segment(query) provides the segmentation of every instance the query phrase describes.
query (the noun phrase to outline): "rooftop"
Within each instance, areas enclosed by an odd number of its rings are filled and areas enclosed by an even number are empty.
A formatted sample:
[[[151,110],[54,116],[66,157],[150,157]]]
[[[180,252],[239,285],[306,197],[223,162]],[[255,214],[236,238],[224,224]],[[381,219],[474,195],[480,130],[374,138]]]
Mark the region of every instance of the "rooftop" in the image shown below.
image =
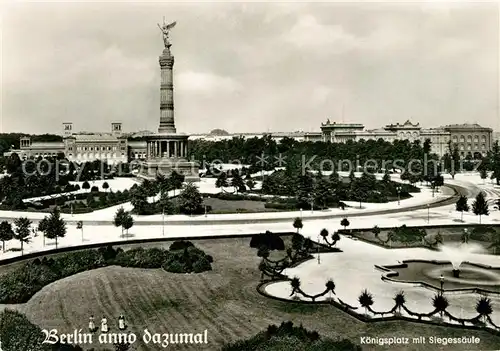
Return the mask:
[[[77,140],[78,141],[116,141],[119,139],[123,139],[123,137],[119,135],[115,135],[107,133],[92,133],[86,134],[80,133],[82,134],[74,134],[66,138],[73,138]]]
[[[483,127],[476,123],[470,124],[472,123],[466,123],[462,124],[455,124],[447,125],[443,128],[450,129],[473,129],[488,130],[492,130],[492,129],[487,127]]]
[[[420,128],[420,127],[419,123],[414,124],[409,121],[411,120],[408,120],[402,124],[398,124],[400,123],[386,125],[386,128],[390,129],[393,128]]]

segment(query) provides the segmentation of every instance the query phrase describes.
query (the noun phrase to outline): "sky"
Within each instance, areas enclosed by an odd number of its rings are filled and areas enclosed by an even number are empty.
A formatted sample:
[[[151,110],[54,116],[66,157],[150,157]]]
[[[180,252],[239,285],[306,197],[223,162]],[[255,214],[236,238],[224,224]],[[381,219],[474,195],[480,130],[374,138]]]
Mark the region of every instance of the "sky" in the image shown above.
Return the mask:
[[[73,122],[75,131],[110,131],[111,122],[123,122],[123,131],[157,130],[159,122],[159,98],[160,72],[158,57],[163,49],[162,35],[156,23],[178,21],[171,33],[172,53],[175,57],[174,74],[175,119],[178,133],[204,133],[218,127],[233,132],[319,131],[321,123],[327,121],[362,123],[369,129],[410,119],[428,128],[454,123],[477,123],[500,130],[499,101],[499,5],[494,3],[296,3],[79,3],[75,2],[37,3],[17,2],[3,5],[1,27],[1,132],[62,133],[62,122]]]

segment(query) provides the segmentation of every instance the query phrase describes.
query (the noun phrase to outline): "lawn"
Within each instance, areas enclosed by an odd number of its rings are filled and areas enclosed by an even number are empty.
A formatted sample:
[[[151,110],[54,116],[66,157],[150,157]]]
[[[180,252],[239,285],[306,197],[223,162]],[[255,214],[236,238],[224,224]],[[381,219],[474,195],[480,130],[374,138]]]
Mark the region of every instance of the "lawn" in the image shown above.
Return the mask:
[[[145,328],[157,333],[198,332],[208,329],[209,344],[202,348],[198,345],[192,346],[183,345],[169,346],[173,350],[218,350],[223,343],[249,337],[262,330],[270,324],[288,320],[312,330],[316,330],[322,335],[335,338],[348,338],[359,344],[363,336],[386,337],[398,336],[403,337],[435,336],[444,337],[478,336],[482,341],[479,345],[460,345],[441,349],[458,350],[493,349],[500,344],[500,337],[484,332],[462,330],[457,328],[443,327],[406,322],[386,322],[364,323],[331,306],[304,306],[300,304],[282,302],[263,297],[255,290],[261,273],[256,269],[260,260],[256,255],[256,250],[249,247],[250,238],[208,239],[194,241],[195,245],[214,257],[213,271],[200,274],[172,274],[160,269],[155,270],[124,268],[113,266],[85,272],[63,279],[46,287],[39,292],[26,304],[14,306],[33,322],[44,328],[56,328],[61,332],[71,332],[75,329],[86,329],[89,315],[93,314],[97,321],[105,315],[111,326],[115,325],[119,315],[123,313],[133,332],[141,335]],[[404,349],[413,350],[438,350],[430,345],[414,344]],[[394,350],[398,347],[365,345],[366,350]],[[158,350],[161,348],[135,343],[136,350]],[[140,245],[169,247],[170,243],[157,244]],[[11,267],[0,267],[0,274]],[[98,350],[103,348],[95,345]]]
[[[265,208],[265,201],[243,200],[226,200],[215,198],[204,198],[204,204],[212,207],[211,213],[217,214],[232,213],[260,212],[274,212],[279,211],[275,209]]]

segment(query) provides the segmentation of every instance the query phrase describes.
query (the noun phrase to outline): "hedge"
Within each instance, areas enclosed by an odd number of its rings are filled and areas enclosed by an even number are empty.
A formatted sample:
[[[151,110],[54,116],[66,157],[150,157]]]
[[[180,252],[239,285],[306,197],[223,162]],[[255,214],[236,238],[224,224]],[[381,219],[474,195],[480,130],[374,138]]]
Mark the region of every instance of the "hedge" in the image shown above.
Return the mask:
[[[85,271],[112,265],[118,265],[124,267],[151,268],[161,268],[174,273],[198,273],[211,270],[212,257],[196,247],[190,242],[181,242],[177,241],[172,244],[175,248],[183,248],[176,250],[166,250],[158,248],[145,249],[141,247],[124,251],[120,248],[115,249],[110,246],[103,248],[85,250],[61,254],[53,258],[44,257],[31,260],[23,264],[18,268],[3,275],[0,281],[0,303],[7,304],[25,303],[37,292],[47,285],[60,279]]]

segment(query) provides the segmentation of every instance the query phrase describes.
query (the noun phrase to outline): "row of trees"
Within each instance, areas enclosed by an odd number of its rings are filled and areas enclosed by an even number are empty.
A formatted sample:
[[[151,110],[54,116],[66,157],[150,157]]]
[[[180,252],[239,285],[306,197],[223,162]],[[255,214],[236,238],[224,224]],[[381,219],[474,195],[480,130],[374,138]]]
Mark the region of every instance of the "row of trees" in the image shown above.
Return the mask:
[[[389,173],[385,173],[381,181],[377,180],[374,174],[364,172],[359,178],[355,176],[354,171],[350,173],[348,179],[344,179],[335,171],[326,177],[320,171],[314,175],[308,171],[303,172],[288,165],[285,170],[275,172],[264,178],[262,186],[262,193],[268,195],[287,196],[295,199],[298,208],[318,207],[323,208],[330,206],[340,206],[343,201],[360,201],[360,208],[362,202],[386,202],[391,198],[395,198],[408,197],[410,192],[418,191],[418,189],[408,184],[399,184],[391,181]]]
[[[55,239],[56,249],[58,242],[58,238],[66,236],[66,222],[61,218],[59,209],[57,207],[53,209],[50,215],[43,218],[39,223],[37,228],[32,228],[32,221],[25,217],[19,218],[13,221],[14,227],[9,221],[2,221],[0,224],[0,239],[2,243],[3,252],[5,252],[5,242],[15,239],[19,241],[21,245],[21,253],[24,254],[24,244],[29,242],[31,233],[36,235],[36,229],[44,234],[44,238]]]
[[[104,177],[112,178],[111,166],[106,163],[98,160],[84,163],[78,167],[73,163],[67,162],[63,162],[57,157],[49,157],[43,160],[40,156],[37,160],[30,160],[22,161],[17,154],[13,154],[5,159],[5,167],[9,175],[0,179],[0,200],[2,204],[10,209],[22,209],[25,207],[22,199],[42,196],[77,190],[80,188],[69,184],[70,181],[80,180],[85,181],[82,188],[87,189],[91,188],[87,181],[101,179]],[[102,187],[106,190],[110,186],[106,182]]]
[[[472,205],[472,211],[475,215],[479,216],[479,223],[481,223],[481,217],[484,215],[489,215],[489,206],[486,200],[483,192],[480,192],[476,197]],[[459,197],[456,203],[456,211],[461,212],[461,220],[463,223],[463,213],[469,211],[470,209],[467,196],[463,195]]]
[[[252,191],[256,187],[256,183],[248,172],[244,180],[241,173],[239,170],[233,170],[231,173],[227,172],[221,172],[217,177],[215,185],[218,188],[222,188],[223,191],[226,191],[223,189],[232,186],[237,194],[238,193],[247,191],[247,188]]]
[[[13,224],[7,221],[0,222],[0,241],[2,241],[2,248],[5,253],[5,242],[15,239],[19,241],[21,245],[21,253],[24,254],[24,244],[30,242],[30,235],[36,235],[36,231],[42,232],[44,236],[44,246],[45,244],[45,238],[55,240],[55,247],[58,248],[58,239],[64,237],[67,232],[67,224],[61,216],[59,208],[55,207],[49,215],[40,220],[36,229],[32,227],[32,222],[28,218],[22,217],[14,220]],[[123,238],[124,230],[128,236],[128,230],[135,224],[130,212],[125,211],[122,207],[117,210],[114,219],[114,226],[121,227],[122,231],[121,235]],[[83,240],[83,222],[79,220],[76,224],[76,228],[81,230],[82,234],[82,242]]]
[[[297,141],[290,138],[284,138],[278,142],[273,140],[271,136],[265,136],[261,138],[235,138],[228,140],[216,141],[196,140],[191,142],[190,147],[191,156],[200,160],[218,160],[228,163],[236,160],[243,164],[251,165],[253,170],[272,169],[277,165],[273,162],[281,157],[288,164],[302,162],[303,155],[307,160],[314,158],[309,164],[315,169],[323,160],[331,160],[336,167],[339,160],[350,160],[352,164],[358,163],[363,164],[368,160],[380,160],[375,168],[382,170],[382,160],[403,160],[404,165],[411,160],[422,159],[425,153],[429,154],[428,158],[438,159],[434,155],[430,155],[430,141],[423,143],[419,141],[411,142],[407,140],[395,140],[393,143],[381,140],[370,140],[350,141],[343,143]],[[263,155],[267,161],[262,163]]]
[[[31,233],[31,226],[32,222],[28,218],[22,217],[14,220],[14,228],[11,222],[5,221],[0,222],[0,239],[2,243],[3,252],[5,252],[5,242],[14,239],[19,241],[21,245],[21,251],[23,254],[24,244],[29,242],[29,237]]]

